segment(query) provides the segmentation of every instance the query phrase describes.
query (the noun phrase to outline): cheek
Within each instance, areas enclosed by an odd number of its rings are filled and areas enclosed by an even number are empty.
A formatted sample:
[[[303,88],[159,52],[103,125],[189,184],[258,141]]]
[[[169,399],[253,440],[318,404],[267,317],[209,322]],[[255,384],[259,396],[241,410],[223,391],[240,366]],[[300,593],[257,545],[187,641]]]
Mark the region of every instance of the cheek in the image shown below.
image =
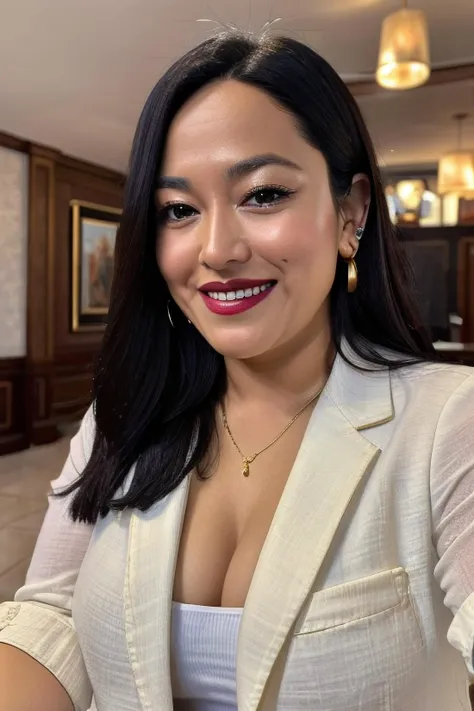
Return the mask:
[[[178,238],[175,234],[166,232],[157,237],[155,250],[158,267],[170,290],[173,291],[185,285],[195,263],[195,256],[192,252],[189,240]]]
[[[315,215],[314,210],[308,211],[300,210],[280,215],[276,220],[267,222],[266,228],[258,238],[261,256],[265,257],[271,262],[276,264],[281,263],[306,271],[313,270],[319,271],[332,268],[336,264],[338,248],[338,220],[332,211],[322,211]]]

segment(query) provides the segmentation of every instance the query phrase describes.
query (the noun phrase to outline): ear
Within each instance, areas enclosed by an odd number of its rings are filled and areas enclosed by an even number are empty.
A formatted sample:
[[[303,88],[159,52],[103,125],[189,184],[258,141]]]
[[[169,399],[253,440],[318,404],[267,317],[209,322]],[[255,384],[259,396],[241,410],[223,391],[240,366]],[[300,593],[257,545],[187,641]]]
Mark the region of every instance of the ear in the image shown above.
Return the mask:
[[[341,228],[339,240],[339,253],[343,259],[350,259],[354,257],[358,250],[359,246],[359,238],[355,235],[359,227],[364,229],[370,204],[370,182],[368,177],[364,174],[360,173],[353,177],[350,193],[344,198],[340,206],[341,222]]]

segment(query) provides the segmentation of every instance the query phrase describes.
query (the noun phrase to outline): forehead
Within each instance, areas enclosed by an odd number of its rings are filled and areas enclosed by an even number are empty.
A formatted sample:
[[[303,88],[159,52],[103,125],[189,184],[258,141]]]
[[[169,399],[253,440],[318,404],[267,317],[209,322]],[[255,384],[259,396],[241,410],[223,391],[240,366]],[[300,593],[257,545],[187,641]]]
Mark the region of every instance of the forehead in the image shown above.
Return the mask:
[[[223,162],[237,161],[248,155],[283,152],[293,158],[307,154],[308,145],[298,130],[294,116],[264,92],[252,86],[233,80],[225,80],[206,87],[193,96],[180,110],[171,124],[166,143],[162,171],[168,174],[182,167],[217,161]]]

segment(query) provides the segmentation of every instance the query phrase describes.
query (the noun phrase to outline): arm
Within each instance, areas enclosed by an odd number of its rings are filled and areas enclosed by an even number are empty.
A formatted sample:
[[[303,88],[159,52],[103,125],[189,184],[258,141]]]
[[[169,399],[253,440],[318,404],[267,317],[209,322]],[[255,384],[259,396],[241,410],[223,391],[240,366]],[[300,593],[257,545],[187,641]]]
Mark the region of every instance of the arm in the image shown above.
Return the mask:
[[[448,641],[462,653],[471,679],[474,678],[474,468],[474,376],[470,375],[452,394],[445,406],[439,421],[434,442],[431,472],[431,496],[434,540],[440,560],[435,568],[435,577],[445,593],[445,603],[452,611],[455,616],[448,633]]]
[[[68,694],[57,679],[43,666],[24,652],[8,644],[0,643],[0,711],[73,711],[73,706]]]
[[[69,498],[49,498],[48,510],[37,541],[25,584],[16,594],[14,602],[0,604],[0,711],[44,711],[86,711],[90,705],[92,693],[72,618],[72,601],[76,580],[94,528],[85,524],[72,522],[68,515]],[[73,481],[84,468],[90,455],[94,437],[94,418],[91,408],[84,419],[79,432],[72,440],[69,456],[59,478],[51,483],[53,490],[59,490]]]

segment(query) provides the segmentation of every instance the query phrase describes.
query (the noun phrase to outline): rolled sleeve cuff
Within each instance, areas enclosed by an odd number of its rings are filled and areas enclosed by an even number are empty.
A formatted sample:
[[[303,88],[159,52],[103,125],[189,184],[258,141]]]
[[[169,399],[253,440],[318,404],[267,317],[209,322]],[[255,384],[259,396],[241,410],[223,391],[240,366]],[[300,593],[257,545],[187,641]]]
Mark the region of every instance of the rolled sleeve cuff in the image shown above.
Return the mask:
[[[74,627],[71,620],[54,611],[36,603],[17,603],[13,602],[0,605],[0,642],[11,645],[25,652],[50,671],[62,685],[70,697],[76,711],[87,711],[91,705],[92,691]]]
[[[452,623],[449,628],[447,638],[450,644],[455,648],[460,651],[465,661],[471,681],[474,681],[474,661],[473,657],[474,653],[474,593],[472,593],[465,601],[455,616]]]

